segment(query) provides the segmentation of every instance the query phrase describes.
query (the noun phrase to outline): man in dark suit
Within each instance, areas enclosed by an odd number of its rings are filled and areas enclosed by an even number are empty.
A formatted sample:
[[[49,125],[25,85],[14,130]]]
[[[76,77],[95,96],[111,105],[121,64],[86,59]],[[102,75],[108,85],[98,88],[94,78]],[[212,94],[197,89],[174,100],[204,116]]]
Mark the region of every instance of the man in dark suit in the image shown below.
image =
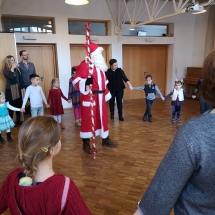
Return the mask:
[[[109,82],[107,86],[112,96],[112,97],[109,102],[110,102],[110,111],[111,117],[109,117],[113,120],[114,119],[114,115],[115,99],[116,98],[117,105],[119,118],[120,121],[124,121],[123,115],[122,112],[122,101],[124,93],[125,86],[124,82],[128,84],[129,88],[131,89],[132,87],[129,81],[124,72],[121,68],[118,68],[117,60],[116,59],[112,59],[109,61],[110,67],[106,72],[106,76]]]

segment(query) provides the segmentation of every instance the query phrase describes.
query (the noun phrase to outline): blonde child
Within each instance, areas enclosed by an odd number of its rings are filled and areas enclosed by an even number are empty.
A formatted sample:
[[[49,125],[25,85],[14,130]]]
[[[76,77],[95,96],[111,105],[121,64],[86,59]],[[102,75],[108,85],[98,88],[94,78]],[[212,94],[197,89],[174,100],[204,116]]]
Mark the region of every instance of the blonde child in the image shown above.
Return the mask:
[[[174,87],[174,89],[171,93],[166,96],[165,95],[165,100],[171,97],[172,99],[171,106],[172,104],[172,122],[180,122],[180,114],[181,108],[184,104],[184,97],[190,98],[194,98],[193,99],[197,96],[192,96],[187,94],[182,87],[183,85],[183,79],[179,80],[179,81],[176,79]]]
[[[75,123],[76,126],[81,126],[81,119],[80,102],[80,91],[74,86],[72,82],[73,82],[74,76],[76,72],[76,68],[74,67],[72,67],[71,74],[72,77],[70,78],[69,83],[69,87],[68,98],[72,100],[73,110],[74,111]]]
[[[2,138],[1,133],[2,131],[6,131],[7,138],[8,142],[12,142],[14,140],[11,137],[10,127],[11,128],[13,128],[15,125],[12,119],[9,115],[8,110],[9,109],[13,111],[20,111],[20,109],[18,108],[16,108],[10,105],[9,102],[4,102],[6,101],[5,96],[3,92],[1,92],[0,95],[0,143],[4,143],[6,141]]]
[[[63,129],[65,128],[62,123],[61,116],[64,112],[62,104],[61,97],[69,103],[71,103],[71,100],[68,100],[63,94],[60,88],[60,83],[58,79],[57,78],[53,78],[51,82],[51,87],[52,87],[49,92],[48,99],[48,103],[50,106],[50,111],[51,115],[53,115],[55,120],[59,123],[60,127]]]
[[[7,177],[0,189],[0,214],[4,213],[9,208],[11,214],[35,214],[60,215],[58,214],[67,215],[73,214],[86,215],[92,215],[81,196],[77,187],[71,179],[60,174],[56,174],[53,169],[53,157],[59,153],[61,149],[60,130],[58,123],[54,120],[52,116],[37,116],[28,119],[24,122],[19,131],[18,142],[18,159],[23,168],[19,168],[11,172]]]

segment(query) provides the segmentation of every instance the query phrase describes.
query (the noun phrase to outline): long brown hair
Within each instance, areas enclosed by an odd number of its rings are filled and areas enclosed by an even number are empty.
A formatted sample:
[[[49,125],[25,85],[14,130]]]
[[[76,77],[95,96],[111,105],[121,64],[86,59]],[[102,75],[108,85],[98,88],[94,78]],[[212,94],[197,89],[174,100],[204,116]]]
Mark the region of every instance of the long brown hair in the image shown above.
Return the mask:
[[[46,115],[44,116],[38,116],[27,119],[20,128],[18,138],[18,157],[19,161],[24,168],[26,176],[34,177],[38,165],[41,161],[50,156],[50,150],[59,142],[60,138],[60,128],[57,122],[52,118],[54,117]]]
[[[202,75],[202,83],[200,87],[200,93],[205,100],[210,102],[214,102],[215,100],[215,50],[213,50],[206,58],[203,64]]]
[[[10,70],[12,66],[11,62],[11,58],[14,58],[15,59],[13,56],[9,55],[7,56],[6,56],[5,60],[5,64],[4,68],[10,71]]]

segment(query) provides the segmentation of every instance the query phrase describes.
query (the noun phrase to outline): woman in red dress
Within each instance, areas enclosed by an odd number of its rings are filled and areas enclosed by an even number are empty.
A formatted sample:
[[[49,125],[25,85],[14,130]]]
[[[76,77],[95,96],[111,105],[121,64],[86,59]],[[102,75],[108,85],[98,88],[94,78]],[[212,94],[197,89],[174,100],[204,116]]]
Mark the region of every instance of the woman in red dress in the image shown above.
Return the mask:
[[[61,97],[69,103],[71,103],[71,100],[68,100],[63,94],[60,88],[59,89],[60,84],[59,80],[56,78],[54,78],[51,83],[52,88],[50,89],[48,99],[48,103],[50,106],[50,114],[54,116],[54,118],[59,124],[62,129],[64,129],[65,128],[62,123],[61,119],[61,115],[65,113],[64,112],[62,104]]]

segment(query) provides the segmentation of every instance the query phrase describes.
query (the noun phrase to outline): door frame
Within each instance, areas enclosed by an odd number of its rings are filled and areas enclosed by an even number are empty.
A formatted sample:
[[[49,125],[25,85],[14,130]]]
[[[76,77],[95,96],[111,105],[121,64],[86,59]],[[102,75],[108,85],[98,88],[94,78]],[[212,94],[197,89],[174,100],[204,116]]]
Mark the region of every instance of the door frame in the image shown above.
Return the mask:
[[[55,75],[54,73],[55,77],[59,78],[59,74],[58,63],[56,55],[57,57],[57,53],[56,44],[51,44],[47,43],[49,44],[39,43],[33,43],[35,44],[29,43],[16,43],[16,47],[21,46],[37,47],[46,46],[53,47],[54,53],[53,51],[54,55],[54,63],[56,67],[56,73]],[[18,60],[19,53],[17,53],[17,60]],[[15,51],[17,52],[17,50]]]

